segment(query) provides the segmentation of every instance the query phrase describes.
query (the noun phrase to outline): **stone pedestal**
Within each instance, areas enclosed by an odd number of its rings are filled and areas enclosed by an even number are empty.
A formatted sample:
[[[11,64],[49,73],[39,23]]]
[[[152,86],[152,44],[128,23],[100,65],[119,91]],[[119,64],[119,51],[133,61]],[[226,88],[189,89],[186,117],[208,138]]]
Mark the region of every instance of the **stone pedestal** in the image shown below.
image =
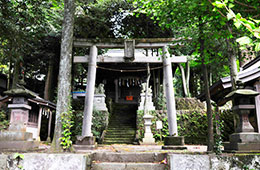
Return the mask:
[[[95,144],[95,140],[96,140],[94,136],[87,136],[81,137],[83,136],[78,136],[77,138],[76,145],[73,145],[76,150],[78,151],[91,150],[96,148]]]
[[[155,144],[155,138],[154,140],[153,135],[151,131],[151,127],[152,123],[151,121],[153,117],[152,115],[145,115],[143,116],[145,123],[144,121],[145,131],[144,136],[142,144]]]
[[[29,132],[26,132],[26,127],[28,123],[29,115],[29,111],[31,108],[28,104],[28,102],[26,98],[22,97],[14,97],[13,100],[13,104],[9,104],[8,107],[11,111],[10,125],[7,131],[2,131],[0,134],[0,149],[7,150],[21,150],[21,151],[33,149],[37,147],[38,147],[39,143],[35,141],[33,141],[33,134]]]
[[[250,112],[250,110],[244,110],[242,106],[242,109],[241,106],[239,110],[236,106],[235,111],[239,113],[239,121],[240,119],[238,126],[236,130],[236,133],[234,133],[229,136],[230,140],[230,142],[224,144],[224,148],[227,152],[229,150],[244,151],[251,151],[260,150],[260,134],[255,132],[254,133],[254,129],[250,123],[248,119],[248,115]]]
[[[182,136],[168,136],[164,138],[164,145],[166,146],[162,146],[162,149],[179,150],[183,150],[188,148],[185,146],[183,145],[185,145],[184,141],[184,137]]]
[[[106,95],[104,94],[95,94],[94,97],[94,107],[96,110],[103,111],[108,111],[107,107],[106,106],[105,99]]]

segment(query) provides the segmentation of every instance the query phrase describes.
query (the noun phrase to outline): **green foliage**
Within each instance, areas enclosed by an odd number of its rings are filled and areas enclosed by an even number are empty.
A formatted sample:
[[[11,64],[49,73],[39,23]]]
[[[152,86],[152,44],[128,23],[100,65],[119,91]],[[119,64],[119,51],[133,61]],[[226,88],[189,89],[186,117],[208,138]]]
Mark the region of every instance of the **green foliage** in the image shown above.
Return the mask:
[[[184,136],[185,138],[185,142],[188,144],[206,144],[207,134],[207,117],[206,113],[193,111],[191,112],[185,113],[177,115],[178,127],[178,131],[180,136]]]
[[[166,99],[164,95],[163,89],[163,85],[160,85],[159,90],[158,96],[154,99],[155,101],[156,106],[157,110],[166,110]]]
[[[23,166],[21,164],[20,166],[20,161],[24,159],[24,155],[19,153],[15,153],[13,156],[14,159],[17,160],[17,165],[16,165],[19,169],[24,170]]]
[[[133,8],[132,4],[124,0],[98,0],[86,4],[85,2],[78,2],[78,5],[76,15],[75,33],[76,37],[93,38],[99,39],[100,38],[142,38],[147,37],[151,38],[156,37],[166,37],[173,36],[172,31],[166,29],[162,30],[157,23],[154,23],[152,19],[143,14],[139,15],[139,17],[133,16],[131,12]]]
[[[178,130],[179,135],[185,137],[185,144],[207,144],[207,117],[206,113],[201,110],[200,111],[196,111],[178,111],[181,113],[177,114]],[[221,149],[224,141],[228,141],[230,134],[234,133],[233,116],[232,112],[229,110],[225,110],[220,113],[220,121],[215,121],[215,125],[217,123],[219,128],[220,134],[215,133],[215,153],[221,153]],[[156,129],[156,121],[162,121],[163,127],[162,131],[161,129],[162,137],[169,136],[167,115],[166,111],[150,111],[150,114],[154,116],[152,120],[153,125],[151,127],[152,132],[156,141],[160,141],[160,131]],[[143,118],[144,114],[142,110],[137,110],[137,131],[140,139],[144,138],[144,122]]]
[[[73,113],[72,120],[74,121],[74,125],[71,130],[72,134],[72,141],[75,142],[76,140],[76,136],[80,136],[82,132],[83,111],[84,107],[84,101],[82,100],[73,100],[72,102],[73,110],[75,110]],[[103,132],[106,128],[108,123],[108,119],[109,113],[104,111],[99,111],[95,109],[93,110],[92,119],[92,132],[95,137],[96,137],[98,143],[99,141],[100,143],[101,136]]]
[[[228,141],[229,139],[229,135],[235,132],[234,125],[234,116],[232,112],[232,110],[224,110],[219,113],[220,115],[219,114],[220,119],[220,123],[223,124],[223,127],[221,127],[222,133],[222,140],[224,141]]]
[[[0,131],[5,130],[8,128],[9,124],[9,120],[7,120],[7,115],[6,117],[7,112],[3,110],[1,110],[0,113]]]
[[[257,16],[259,19],[259,14],[258,16],[259,11],[257,10],[259,7],[258,1],[253,1],[255,0],[244,2],[235,2],[235,4],[233,0],[221,0],[219,1],[214,1],[213,5],[221,9],[225,9],[226,15],[227,20],[233,20],[233,23],[236,28],[245,31],[244,34],[251,33],[249,34],[241,37],[236,40],[240,45],[242,49],[246,49],[249,46],[254,46],[255,51],[260,51],[260,20],[256,19]],[[241,14],[242,13],[240,13],[236,11],[248,11],[246,10],[251,9],[250,13],[246,12]],[[235,11],[237,12],[238,13],[233,12]],[[245,18],[242,16],[246,16]]]
[[[68,151],[72,146],[71,133],[72,135],[71,130],[72,126],[73,127],[74,122],[72,121],[73,111],[71,106],[70,104],[67,112],[65,112],[61,113],[61,117],[62,131],[62,137],[59,138],[60,142],[61,147],[62,145],[63,150]]]
[[[206,114],[202,114],[197,112],[191,111],[193,112],[189,112],[177,115],[178,125],[178,129],[179,135],[184,136],[185,138],[185,143],[190,144],[205,144],[206,142],[207,130],[207,119]],[[165,136],[169,136],[167,115],[165,111],[152,111],[149,113],[155,117],[152,120],[153,125],[151,126],[152,132],[156,141],[160,140],[160,131],[156,129],[156,121],[160,120],[161,122],[162,120],[163,128],[161,131],[163,139]],[[144,122],[142,116],[143,118],[143,111],[138,111],[137,114],[137,125],[138,133],[140,138],[143,138],[144,134]]]
[[[19,153],[15,153],[13,156],[14,159],[22,159],[23,160],[24,159],[24,155]]]
[[[97,140],[99,143],[101,138],[102,132],[106,129],[108,122],[108,112],[104,111],[99,111],[95,109],[94,108],[93,113],[92,124],[93,122],[92,130],[94,137],[95,135]]]
[[[218,113],[215,113],[215,119],[213,120],[215,120],[214,124],[215,122],[217,132],[214,135],[214,143],[215,141],[214,151],[216,154],[220,154],[222,153],[223,141],[224,125],[224,121],[222,120],[217,120],[216,118],[216,114]]]

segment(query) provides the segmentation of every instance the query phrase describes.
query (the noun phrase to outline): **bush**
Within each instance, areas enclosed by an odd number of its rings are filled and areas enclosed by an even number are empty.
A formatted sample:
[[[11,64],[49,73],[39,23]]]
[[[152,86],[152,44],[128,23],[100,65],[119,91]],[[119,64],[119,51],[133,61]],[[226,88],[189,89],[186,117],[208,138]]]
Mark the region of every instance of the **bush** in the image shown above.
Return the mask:
[[[221,111],[219,117],[220,115],[220,121],[223,121],[223,131],[222,138],[223,136],[223,141],[229,141],[229,135],[235,132],[234,125],[234,120],[232,110],[223,110],[225,111]]]
[[[74,123],[74,125],[71,130],[72,134],[72,141],[75,142],[76,140],[76,136],[81,136],[82,131],[83,113],[84,105],[84,101],[82,100],[73,100],[72,102],[72,106],[74,111],[73,115],[72,120]],[[97,142],[100,142],[101,136],[103,132],[106,128],[108,123],[108,117],[109,113],[106,111],[99,111],[94,108],[92,118],[92,130],[93,136],[95,136],[97,140]]]
[[[5,130],[8,128],[9,124],[9,119],[8,121],[6,114],[7,116],[7,112],[3,110],[1,110],[0,113],[0,131]]]
[[[178,111],[183,114],[177,114],[178,128],[179,137],[180,136],[184,136],[185,138],[185,143],[188,144],[207,144],[207,126],[208,128],[207,120],[207,116],[205,112],[193,111],[186,111],[184,112]],[[168,125],[167,115],[166,111],[160,111],[156,110],[158,111],[152,111],[149,113],[155,117],[152,120],[153,125],[151,126],[152,132],[156,141],[160,140],[160,131],[156,129],[156,121],[160,120],[161,122],[162,120],[163,128],[161,131],[163,139],[165,136],[169,136]],[[224,111],[220,113],[220,120],[223,121],[223,126],[224,126],[222,130],[223,132],[222,136],[224,141],[228,141],[228,138],[230,134],[234,133],[233,116],[232,112],[229,109],[228,111]],[[142,110],[138,110],[137,113],[137,130],[139,138],[139,140],[143,138],[144,134],[144,123],[143,116],[144,114]]]

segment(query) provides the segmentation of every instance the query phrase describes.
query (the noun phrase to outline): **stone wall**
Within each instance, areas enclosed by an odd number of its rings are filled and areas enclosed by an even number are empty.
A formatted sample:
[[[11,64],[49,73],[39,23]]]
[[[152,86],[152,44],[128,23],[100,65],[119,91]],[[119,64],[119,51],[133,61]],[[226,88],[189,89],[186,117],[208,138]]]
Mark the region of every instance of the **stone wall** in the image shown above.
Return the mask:
[[[23,153],[25,154],[20,154],[23,159],[14,158],[16,154],[3,155],[5,154],[0,155],[0,170],[16,170],[20,169],[31,170],[87,170],[90,164],[90,160],[89,155],[85,154],[56,154],[36,153]]]
[[[260,169],[260,155],[254,154],[225,154],[221,155],[209,154],[193,154],[189,153],[185,154],[181,153],[167,153],[168,164],[169,170],[180,170],[184,169],[197,170],[226,170],[255,169],[253,170]],[[20,169],[31,170],[89,170],[91,167],[92,160],[94,157],[92,153],[86,154],[78,154],[62,153],[58,154],[36,153],[25,153],[20,155],[25,158],[19,160],[14,158],[14,154],[0,154],[0,170],[16,170]],[[136,169],[147,169],[147,167],[136,167]],[[127,157],[127,152],[125,155],[125,160],[131,156]]]
[[[228,170],[232,169],[233,170],[248,169],[253,170],[260,169],[260,155],[252,155],[240,154],[233,155],[235,154],[219,155],[213,155],[189,154],[169,154],[168,157],[169,162],[170,170],[191,169],[198,170]]]

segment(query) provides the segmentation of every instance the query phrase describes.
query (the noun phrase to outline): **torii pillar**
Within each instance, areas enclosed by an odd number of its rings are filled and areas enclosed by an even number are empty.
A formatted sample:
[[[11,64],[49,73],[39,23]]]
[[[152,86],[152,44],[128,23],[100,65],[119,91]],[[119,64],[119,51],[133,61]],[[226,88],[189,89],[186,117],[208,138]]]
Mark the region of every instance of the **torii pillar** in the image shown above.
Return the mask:
[[[92,141],[86,139],[93,139],[93,136],[91,132],[92,117],[93,105],[94,89],[96,76],[96,66],[97,62],[102,63],[123,63],[127,62],[136,63],[163,63],[165,67],[164,68],[164,81],[166,85],[167,110],[168,116],[169,128],[170,136],[165,138],[165,145],[184,145],[184,138],[179,136],[177,130],[176,110],[175,101],[173,88],[172,75],[172,70],[171,63],[185,63],[188,59],[184,56],[177,56],[170,57],[168,54],[167,46],[175,46],[171,42],[175,40],[174,38],[162,39],[158,39],[147,39],[125,40],[113,40],[108,43],[100,42],[92,42],[92,40],[84,39],[80,39],[74,40],[74,47],[91,47],[90,56],[74,56],[74,63],[88,63],[88,76],[85,101],[84,116],[82,132],[82,136],[78,138],[77,144],[90,145],[95,144],[87,141]],[[97,48],[125,48],[125,56],[110,57],[112,56],[97,56]],[[158,57],[149,56],[143,57],[143,55],[137,55],[133,53],[135,48],[149,49],[150,48],[163,48],[164,55],[157,58]],[[180,149],[180,146],[177,148]]]
[[[163,53],[164,77],[165,86],[166,98],[167,102],[166,103],[167,108],[168,124],[169,132],[170,136],[165,137],[164,142],[165,146],[161,147],[164,149],[175,149],[177,146],[178,148],[179,149],[188,149],[182,145],[184,145],[184,137],[182,136],[178,136],[177,123],[176,108],[174,92],[173,85],[172,65],[170,58],[170,56],[166,45],[162,49]]]
[[[90,53],[88,65],[88,71],[87,82],[85,99],[84,110],[84,115],[82,129],[82,136],[78,137],[77,140],[76,144],[81,145],[95,145],[95,139],[91,131],[92,121],[93,104],[94,100],[94,93],[96,77],[96,73],[97,59],[98,51],[96,46],[94,45],[90,47]]]

